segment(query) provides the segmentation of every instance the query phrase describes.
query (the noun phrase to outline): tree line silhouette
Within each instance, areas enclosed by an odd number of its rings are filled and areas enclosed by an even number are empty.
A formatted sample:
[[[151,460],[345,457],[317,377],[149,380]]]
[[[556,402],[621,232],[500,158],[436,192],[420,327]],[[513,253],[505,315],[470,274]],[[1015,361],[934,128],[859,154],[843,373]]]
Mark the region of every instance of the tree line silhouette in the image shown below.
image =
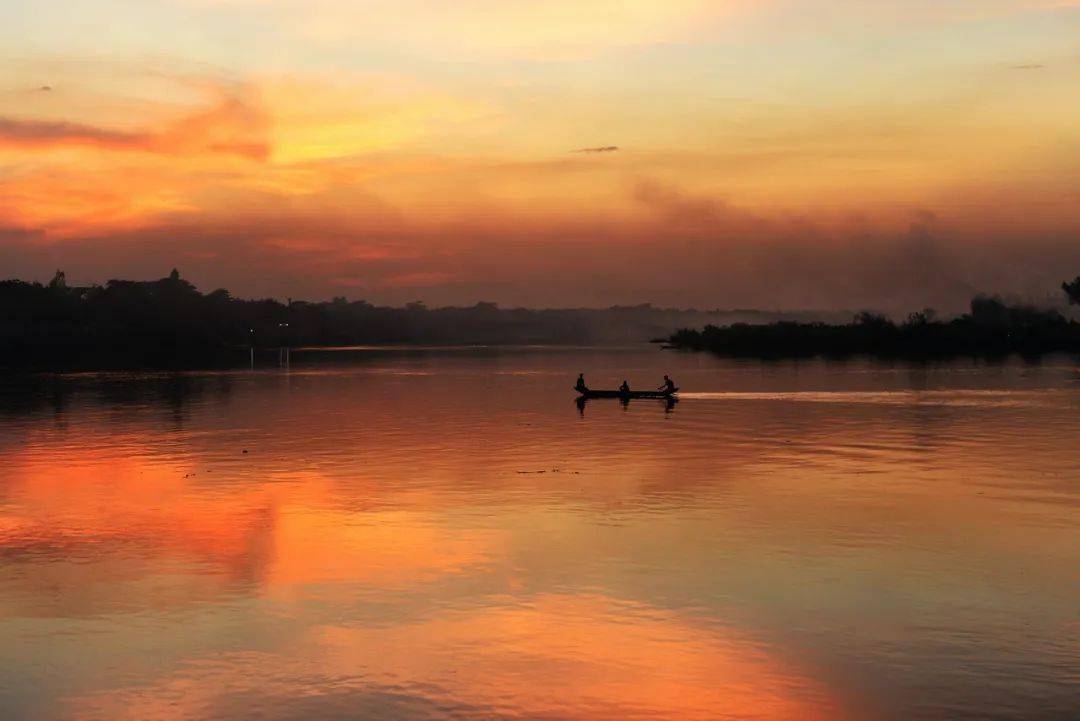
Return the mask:
[[[677,348],[709,351],[717,354],[738,357],[793,357],[866,355],[895,358],[923,358],[964,356],[1002,357],[1014,354],[1033,356],[1055,352],[1080,352],[1080,323],[1068,319],[1055,309],[1008,303],[998,296],[978,295],[971,300],[969,312],[948,320],[938,320],[932,308],[912,313],[903,322],[897,323],[882,315],[868,312],[860,312],[847,324],[784,322],[765,324],[737,323],[725,326],[709,325],[700,330],[682,329],[672,335],[668,343]],[[1061,283],[1070,305],[1080,304],[1080,279],[1079,275],[1074,281]]]
[[[667,335],[682,326],[743,320],[762,322],[779,318],[811,318],[812,314],[773,314],[754,311],[703,311],[657,308],[649,305],[613,307],[606,309],[506,309],[484,302],[468,307],[429,308],[420,301],[401,307],[386,307],[339,298],[324,302],[237,299],[222,289],[203,294],[175,270],[167,277],[150,281],[111,280],[103,285],[71,286],[60,270],[48,284],[9,280],[0,282],[0,367],[62,369],[230,366],[246,360],[249,348],[386,344],[581,344],[634,342]]]
[[[103,285],[69,286],[60,270],[48,284],[0,280],[0,367],[57,369],[206,367],[235,365],[247,357],[250,348],[387,344],[583,344],[635,342],[664,336],[674,347],[737,356],[774,357],[869,355],[901,357],[1034,355],[1058,351],[1080,351],[1080,323],[1069,320],[1056,310],[1006,302],[995,296],[976,296],[967,314],[940,321],[930,309],[911,314],[901,323],[864,311],[848,323],[822,323],[814,313],[772,313],[748,310],[708,311],[657,308],[647,304],[599,309],[504,309],[485,301],[468,307],[427,308],[421,301],[394,308],[338,298],[324,302],[237,299],[222,289],[203,294],[174,269],[169,276],[153,281],[111,280]],[[1071,304],[1080,304],[1080,279],[1061,284]]]

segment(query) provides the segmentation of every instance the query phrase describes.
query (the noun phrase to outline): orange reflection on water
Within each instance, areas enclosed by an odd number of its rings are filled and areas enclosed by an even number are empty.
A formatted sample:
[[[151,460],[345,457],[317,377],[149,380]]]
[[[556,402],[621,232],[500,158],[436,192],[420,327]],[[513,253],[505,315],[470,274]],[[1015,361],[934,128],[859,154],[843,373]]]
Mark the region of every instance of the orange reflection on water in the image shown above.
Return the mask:
[[[274,487],[253,485],[225,495],[200,492],[191,463],[168,459],[118,455],[114,452],[93,449],[68,453],[61,449],[52,449],[48,466],[31,460],[23,466],[18,453],[12,455],[8,476],[9,523],[14,516],[25,533],[46,534],[45,540],[67,536],[81,544],[102,543],[109,539],[121,542],[134,551],[154,555],[183,555],[221,561],[248,553],[253,525],[264,524],[267,514],[273,515],[278,503]],[[8,538],[9,544],[18,538]]]
[[[162,675],[66,699],[69,716],[88,720],[211,718],[222,699],[236,693],[253,695],[252,718],[296,718],[298,698],[321,704],[327,694],[382,698],[388,689],[417,703],[455,705],[494,717],[523,714],[587,719],[632,718],[710,719],[724,716],[784,720],[840,719],[844,717],[825,685],[738,633],[644,604],[584,590],[579,594],[527,590],[528,582],[504,567],[495,592],[456,608],[414,613],[368,625],[349,620],[337,624],[291,610],[286,643],[266,652],[229,650],[218,656],[194,656]],[[23,549],[36,571],[23,579],[25,595],[40,602],[51,584],[77,586],[84,591],[77,603],[18,608],[22,615],[76,616],[139,609],[157,612],[181,602],[201,614],[201,606],[241,581],[249,594],[298,608],[319,598],[321,587],[338,602],[360,589],[410,594],[450,576],[508,562],[508,529],[459,528],[437,512],[445,500],[438,492],[417,489],[401,493],[409,499],[404,507],[351,510],[335,504],[335,481],[314,472],[294,472],[282,483],[231,482],[228,468],[215,477],[199,459],[116,453],[90,443],[80,449],[46,445],[47,463],[17,451],[8,457],[7,505],[0,527],[5,549]],[[184,573],[191,588],[180,597],[167,597],[157,590],[132,594],[132,585],[164,573]],[[533,483],[532,476],[510,476],[512,482]]]
[[[455,709],[484,718],[651,719],[760,719],[764,721],[837,721],[854,717],[825,687],[790,664],[729,630],[695,623],[672,612],[598,595],[542,595],[522,601],[441,614],[407,623],[366,627],[342,625],[312,627],[303,639],[278,653],[246,653],[200,659],[176,674],[145,684],[74,700],[80,721],[202,718],[215,706],[232,717],[269,719],[329,716],[348,708],[381,708],[388,716],[358,714],[349,718],[412,718],[403,707]],[[231,696],[235,706],[221,707],[221,698]]]
[[[393,587],[426,580],[481,564],[495,557],[500,547],[498,534],[494,532],[460,531],[451,533],[436,527],[434,515],[404,511],[383,511],[367,514],[361,523],[353,514],[322,510],[296,510],[280,516],[274,532],[275,559],[267,581],[274,593],[281,593],[310,584],[338,581]]]
[[[1075,368],[1054,388],[1029,367],[952,370],[833,366],[682,368],[676,377],[693,389],[671,414],[651,404],[594,404],[582,415],[559,390],[583,362],[579,350],[562,354],[446,356],[442,372],[426,373],[427,356],[371,368],[141,380],[78,380],[80,391],[0,420],[0,717],[38,721],[445,719],[939,719],[962,707],[1016,719],[1037,700],[1049,717],[1072,704],[1064,692],[1075,664],[1075,587],[1061,581],[1076,564]],[[599,358],[611,366],[654,363],[650,376],[697,358],[651,354]],[[987,689],[979,673],[1003,679],[1020,670],[1028,681]]]
[[[374,678],[391,685],[418,677],[473,705],[515,714],[525,710],[539,717],[716,719],[726,716],[778,720],[844,719],[844,715],[824,687],[773,655],[726,629],[698,625],[672,612],[598,595],[543,595],[478,613],[462,613],[391,628],[324,628],[320,636],[341,669],[370,667]]]
[[[206,479],[211,475],[200,464],[92,450],[73,452],[58,447],[50,450],[48,464],[11,453],[6,486],[8,504],[0,515],[0,547],[48,570],[30,577],[31,584],[78,563],[94,565],[101,580],[154,575],[167,562],[190,575],[219,575],[227,582],[253,583],[261,594],[286,595],[305,585],[340,581],[389,587],[406,585],[483,563],[499,553],[499,536],[495,531],[441,530],[436,514],[419,510],[367,510],[360,514],[333,507],[333,483],[315,472],[291,473],[287,483],[223,482],[220,487]],[[434,502],[423,492],[411,494],[411,504],[419,508]]]

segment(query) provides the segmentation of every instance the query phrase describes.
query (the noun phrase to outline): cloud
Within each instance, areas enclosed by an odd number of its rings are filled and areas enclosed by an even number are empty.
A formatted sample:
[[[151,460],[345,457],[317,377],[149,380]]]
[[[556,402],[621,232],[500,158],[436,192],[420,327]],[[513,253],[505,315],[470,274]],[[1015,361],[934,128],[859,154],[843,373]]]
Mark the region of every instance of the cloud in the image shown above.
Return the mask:
[[[827,103],[822,108],[746,103],[686,107],[666,126],[586,92],[576,104],[535,97],[530,86],[488,98],[458,88],[452,93],[414,79],[357,73],[228,79],[195,68],[196,81],[177,82],[178,72],[125,76],[112,66],[101,71],[108,90],[49,68],[16,75],[53,80],[65,91],[36,110],[16,95],[0,126],[0,226],[34,228],[38,236],[0,238],[0,266],[13,275],[47,280],[59,266],[80,282],[120,277],[158,277],[176,264],[203,288],[227,287],[238,295],[325,298],[342,285],[368,300],[394,303],[422,298],[433,304],[492,300],[511,305],[604,305],[650,301],[673,305],[799,307],[957,308],[976,290],[1056,290],[1061,267],[1080,267],[1080,248],[1072,253],[1080,218],[1075,201],[1076,153],[1067,153],[1072,109],[1058,94],[1031,95],[1033,113],[1017,118],[1006,99],[975,96],[980,113],[957,112],[921,96],[863,106]],[[587,139],[633,141],[632,159],[614,145],[576,146]],[[1046,253],[1017,261],[1020,247],[1045,243]],[[914,219],[915,210],[937,211],[938,220]]]
[[[260,161],[266,159],[271,151],[269,141],[265,136],[267,123],[261,110],[236,97],[222,98],[209,108],[195,112],[170,123],[160,130],[140,129],[124,130],[83,123],[60,120],[25,119],[0,116],[0,147],[20,149],[46,149],[75,146],[88,147],[112,151],[129,151],[168,155],[224,154]]]
[[[1035,70],[1044,69],[1046,66],[1043,64],[1033,63],[1031,64],[1021,64],[1012,66],[1012,69],[1017,70]]]
[[[58,144],[82,144],[108,148],[130,149],[145,145],[151,137],[146,134],[112,130],[76,123],[61,121],[19,120],[8,118],[0,118],[0,144],[11,146],[46,146]]]
[[[630,186],[626,200],[636,213],[619,216],[606,211],[543,217],[522,212],[472,213],[436,219],[350,194],[348,206],[335,207],[318,196],[233,198],[223,208],[158,218],[157,224],[96,235],[84,234],[43,243],[31,232],[0,239],[0,266],[15,276],[46,281],[59,266],[78,284],[114,277],[157,278],[176,265],[201,288],[226,287],[239,296],[325,299],[348,287],[350,297],[395,305],[420,298],[432,305],[472,303],[479,299],[524,306],[602,306],[648,302],[666,306],[846,309],[873,308],[899,313],[930,305],[945,313],[961,310],[976,291],[998,291],[1041,296],[1055,293],[1068,268],[1080,268],[1080,249],[1074,241],[1079,219],[1040,229],[1007,222],[1018,210],[986,198],[965,211],[982,217],[981,225],[947,210],[909,208],[891,218],[883,214],[838,217],[746,208],[723,199],[655,181]]]
[[[464,0],[457,2],[434,3],[423,0],[377,0],[359,5],[348,0],[326,0],[313,12],[310,4],[299,0],[285,0],[274,7],[293,18],[293,25],[304,37],[321,42],[362,42],[375,47],[390,45],[396,50],[440,57],[450,56],[476,58],[511,57],[546,61],[575,60],[591,57],[609,48],[665,44],[701,36],[703,27],[711,27],[748,3],[742,0],[717,3],[704,0],[578,0],[572,3],[541,0]]]
[[[608,146],[588,147],[576,149],[570,152],[577,153],[608,153],[620,150],[619,146],[610,145],[612,146]]]

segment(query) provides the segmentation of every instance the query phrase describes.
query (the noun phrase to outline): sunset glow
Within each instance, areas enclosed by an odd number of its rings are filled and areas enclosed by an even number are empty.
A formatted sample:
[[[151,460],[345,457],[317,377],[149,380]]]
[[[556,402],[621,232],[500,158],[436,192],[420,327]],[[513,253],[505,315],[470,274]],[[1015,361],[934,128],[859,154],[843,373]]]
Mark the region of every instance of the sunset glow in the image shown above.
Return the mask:
[[[919,2],[834,0],[506,2],[179,0],[148,4],[115,0],[78,4],[47,1],[0,6],[0,258],[6,275],[46,279],[61,265],[75,283],[101,282],[111,277],[158,277],[176,264],[205,291],[222,285],[241,295],[366,298],[373,301],[589,305],[644,301],[707,307],[738,305],[838,307],[932,302],[955,307],[978,289],[1038,295],[1054,290],[1062,265],[1080,265],[1080,102],[1080,3],[1068,1]],[[676,269],[680,283],[658,283],[656,267]],[[1023,274],[1011,267],[1019,253],[1029,253]]]

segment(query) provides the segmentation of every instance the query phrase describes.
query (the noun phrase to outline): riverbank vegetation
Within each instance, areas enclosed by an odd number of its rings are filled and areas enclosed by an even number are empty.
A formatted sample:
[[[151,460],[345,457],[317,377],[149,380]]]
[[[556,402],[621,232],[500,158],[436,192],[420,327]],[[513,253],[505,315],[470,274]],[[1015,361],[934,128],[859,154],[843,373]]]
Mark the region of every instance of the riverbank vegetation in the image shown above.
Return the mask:
[[[704,311],[658,308],[646,305],[600,309],[504,309],[491,302],[465,307],[430,308],[418,301],[403,307],[388,307],[342,298],[321,302],[235,299],[226,289],[203,293],[174,270],[168,277],[151,281],[112,280],[102,285],[71,287],[61,271],[47,284],[10,280],[0,282],[0,367],[56,369],[137,368],[180,368],[235,365],[246,361],[250,348],[389,344],[454,345],[559,344],[618,344],[665,336],[682,326],[739,321],[762,322],[779,319],[810,319],[812,314],[784,314],[753,311]]]
[[[978,296],[971,301],[969,312],[950,319],[939,319],[931,309],[913,313],[900,323],[876,313],[862,312],[849,323],[823,322],[817,314],[665,309],[646,305],[600,309],[503,309],[490,302],[466,307],[429,308],[420,302],[391,308],[342,298],[319,302],[235,299],[226,289],[203,293],[174,270],[169,276],[153,281],[112,280],[102,285],[70,287],[61,271],[47,284],[10,280],[0,282],[0,367],[25,369],[182,368],[230,366],[245,362],[251,350],[287,347],[403,344],[407,345],[616,344],[661,337],[673,347],[743,357],[790,357],[867,355],[900,358],[964,356],[994,357],[1080,351],[1080,325],[1057,310],[1007,302],[998,297]],[[1080,277],[1061,286],[1071,303],[1080,304]]]
[[[932,309],[912,313],[902,322],[896,322],[882,315],[866,312],[858,313],[850,323],[842,324],[787,322],[764,324],[737,323],[721,326],[709,324],[700,330],[683,329],[670,336],[669,345],[679,348],[739,357],[836,357],[863,355],[893,358],[976,357],[1002,357],[1014,354],[1033,356],[1056,352],[1080,352],[1080,323],[1067,319],[1059,310],[1022,304],[1009,304],[999,297],[980,295],[971,300],[969,312],[948,320],[939,320]],[[1080,280],[1061,284],[1071,304],[1080,304]]]

